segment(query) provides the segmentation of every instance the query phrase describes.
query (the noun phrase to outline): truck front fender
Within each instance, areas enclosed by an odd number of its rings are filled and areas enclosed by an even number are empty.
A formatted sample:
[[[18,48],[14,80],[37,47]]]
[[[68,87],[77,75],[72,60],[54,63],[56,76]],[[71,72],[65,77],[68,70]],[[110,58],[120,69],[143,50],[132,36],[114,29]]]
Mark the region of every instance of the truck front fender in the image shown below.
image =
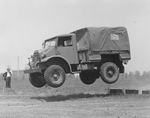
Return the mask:
[[[70,64],[68,60],[62,56],[58,55],[56,56],[47,57],[41,60],[41,63],[47,63],[54,64],[58,64],[62,65],[67,73],[73,72],[72,71],[72,69]]]

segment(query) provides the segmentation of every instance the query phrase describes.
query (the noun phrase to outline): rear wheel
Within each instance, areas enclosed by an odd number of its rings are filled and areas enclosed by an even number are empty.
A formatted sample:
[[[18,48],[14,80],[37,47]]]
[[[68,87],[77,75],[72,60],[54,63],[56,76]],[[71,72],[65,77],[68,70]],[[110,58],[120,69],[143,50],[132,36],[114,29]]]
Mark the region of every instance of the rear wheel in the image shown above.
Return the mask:
[[[46,83],[46,82],[43,75],[40,73],[31,73],[29,79],[30,83],[35,87],[39,88],[43,87]]]
[[[82,71],[80,74],[80,79],[84,84],[89,85],[93,84],[99,76],[98,72],[97,71],[89,70],[85,70],[87,71]]]
[[[119,77],[119,69],[117,65],[115,63],[111,62],[106,62],[103,64],[102,65],[100,69],[100,74],[103,81],[109,84],[115,83],[118,79]]]
[[[45,78],[47,84],[52,87],[56,88],[62,86],[65,81],[66,78],[64,69],[60,66],[58,65],[51,65],[51,66],[47,68],[44,74],[44,78]]]

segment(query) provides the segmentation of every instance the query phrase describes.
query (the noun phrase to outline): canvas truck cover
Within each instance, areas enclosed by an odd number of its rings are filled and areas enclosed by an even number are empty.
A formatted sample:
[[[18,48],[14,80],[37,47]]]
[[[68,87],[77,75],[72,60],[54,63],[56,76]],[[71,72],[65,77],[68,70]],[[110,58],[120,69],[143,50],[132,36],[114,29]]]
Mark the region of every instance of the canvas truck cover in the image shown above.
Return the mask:
[[[107,51],[116,51],[120,52],[122,51],[126,51],[130,53],[130,49],[129,40],[126,28],[122,27],[117,27],[113,28],[107,27],[101,27],[99,28],[92,27],[88,28],[83,28],[72,32],[76,34],[77,43],[77,47],[78,51],[85,50],[94,51],[98,51],[102,52]]]

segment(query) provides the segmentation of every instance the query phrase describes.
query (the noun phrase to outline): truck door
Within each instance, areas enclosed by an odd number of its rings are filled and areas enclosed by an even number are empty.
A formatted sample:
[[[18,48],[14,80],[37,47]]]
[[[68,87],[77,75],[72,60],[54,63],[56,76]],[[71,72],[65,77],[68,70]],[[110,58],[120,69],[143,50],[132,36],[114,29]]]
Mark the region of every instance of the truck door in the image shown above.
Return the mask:
[[[77,64],[78,63],[77,48],[76,43],[76,39],[75,35],[69,35],[67,36],[62,36],[58,37],[58,45],[57,50],[60,55],[67,59],[70,63],[71,64]]]

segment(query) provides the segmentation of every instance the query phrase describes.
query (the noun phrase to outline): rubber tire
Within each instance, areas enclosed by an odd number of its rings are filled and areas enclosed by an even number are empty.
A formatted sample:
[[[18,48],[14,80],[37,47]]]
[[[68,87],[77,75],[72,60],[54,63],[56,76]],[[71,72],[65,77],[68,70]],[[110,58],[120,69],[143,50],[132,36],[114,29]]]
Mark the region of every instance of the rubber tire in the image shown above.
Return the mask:
[[[102,79],[105,83],[112,84],[116,82],[119,78],[119,69],[117,65],[115,63],[111,62],[106,62],[103,64],[102,65],[100,68],[100,74]],[[110,75],[111,76],[113,77],[109,77],[108,73],[109,74],[108,71],[107,73],[108,69],[110,69],[114,71],[113,73],[111,71],[111,74],[112,74],[114,75]]]
[[[80,79],[84,84],[89,85],[93,84],[99,76],[99,73],[98,75],[96,71],[88,70],[86,71],[82,71],[80,74]]]
[[[48,85],[54,88],[58,88],[58,87],[62,86],[65,81],[66,77],[64,69],[60,66],[58,65],[52,65],[48,67],[44,73],[44,77],[46,81],[47,85]],[[58,82],[54,80],[54,76],[52,75],[56,72],[57,74],[58,72],[60,76],[59,77],[61,76],[61,78],[59,78],[59,81],[61,82],[56,83]]]
[[[40,73],[32,73],[28,76],[30,76],[29,79],[30,83],[35,87],[40,88],[44,86],[45,86],[46,82],[43,75]]]

